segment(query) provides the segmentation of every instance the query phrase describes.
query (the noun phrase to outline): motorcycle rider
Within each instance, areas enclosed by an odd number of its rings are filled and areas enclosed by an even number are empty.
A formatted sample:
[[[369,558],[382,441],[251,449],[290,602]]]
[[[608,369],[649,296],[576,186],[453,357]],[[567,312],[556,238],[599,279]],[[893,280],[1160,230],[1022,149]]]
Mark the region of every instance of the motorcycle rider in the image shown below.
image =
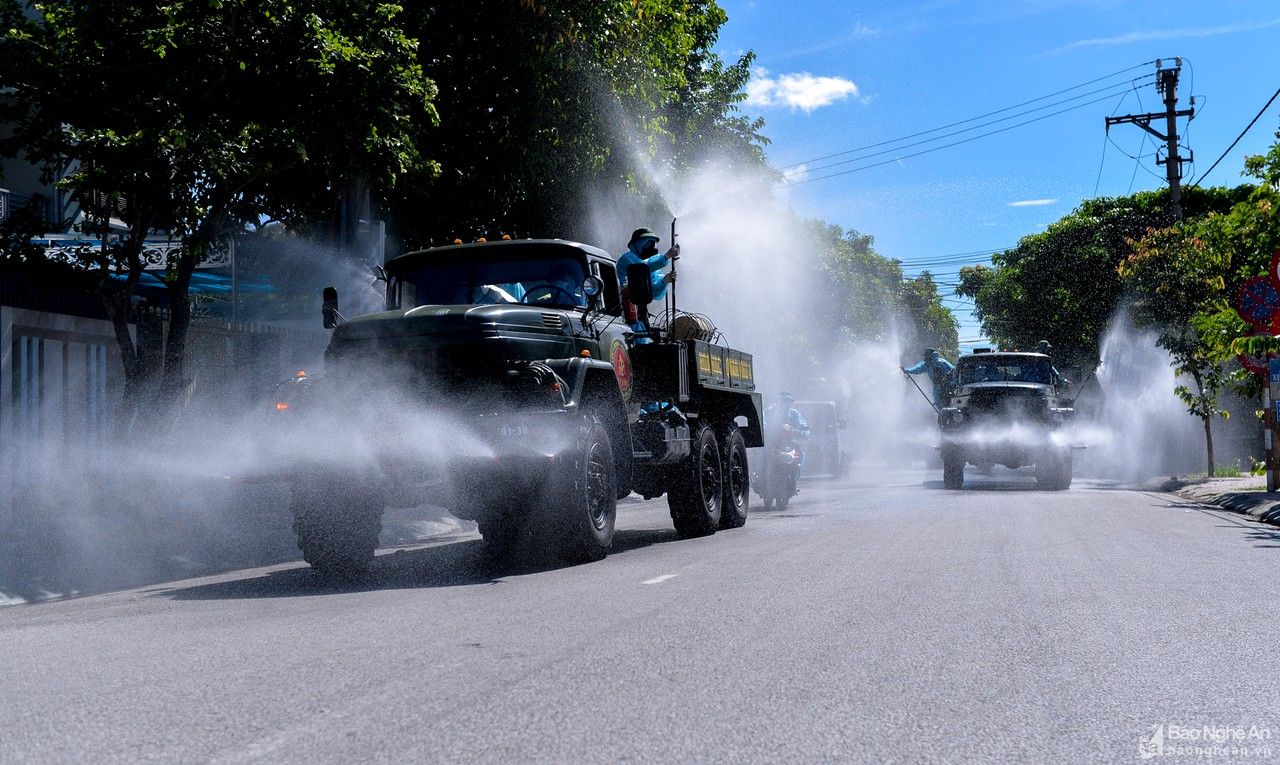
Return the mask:
[[[676,274],[674,270],[665,273],[661,270],[680,257],[680,244],[675,244],[665,253],[659,253],[657,244],[661,238],[648,228],[639,228],[632,232],[627,251],[617,259],[617,270],[622,292],[625,318],[634,331],[645,332],[645,326],[638,320],[634,303],[630,300],[627,282],[627,272],[629,267],[642,263],[648,266],[651,272],[653,301],[660,301],[665,296],[668,285],[676,282]],[[646,337],[638,337],[635,342],[639,344],[646,344],[651,341]]]
[[[797,464],[798,474],[802,474],[806,455],[800,444],[810,435],[810,427],[800,412],[793,407],[794,401],[792,394],[785,390],[779,392],[775,403],[764,409],[764,419],[767,430],[777,426],[780,420],[784,442],[782,446],[786,448],[794,448],[801,454]]]
[[[931,347],[925,349],[921,361],[909,368],[900,367],[905,374],[912,375],[927,373],[933,385],[933,400],[936,405],[944,406],[949,396],[955,366],[941,356],[940,352]]]

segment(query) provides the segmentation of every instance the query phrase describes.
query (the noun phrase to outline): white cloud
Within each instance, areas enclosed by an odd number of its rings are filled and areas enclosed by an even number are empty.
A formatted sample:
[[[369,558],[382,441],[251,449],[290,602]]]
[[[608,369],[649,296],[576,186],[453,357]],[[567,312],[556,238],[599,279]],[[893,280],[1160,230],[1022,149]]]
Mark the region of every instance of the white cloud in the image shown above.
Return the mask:
[[[816,76],[806,72],[772,76],[765,68],[757,68],[752,73],[752,77],[747,87],[747,104],[763,108],[785,106],[793,110],[802,110],[808,113],[816,109],[859,95],[859,90],[855,83],[845,78],[828,76]]]
[[[1049,198],[1044,198],[1040,199],[1034,199],[1009,202],[1007,206],[1014,207],[1036,207],[1053,205],[1057,203],[1059,199]]]
[[[1136,31],[1110,37],[1082,39],[1061,47],[1053,52],[1061,52],[1080,48],[1126,44],[1142,42],[1206,37],[1258,30],[1280,26],[1280,18],[1261,22],[1254,21],[1234,23],[1212,27],[1151,29]]]

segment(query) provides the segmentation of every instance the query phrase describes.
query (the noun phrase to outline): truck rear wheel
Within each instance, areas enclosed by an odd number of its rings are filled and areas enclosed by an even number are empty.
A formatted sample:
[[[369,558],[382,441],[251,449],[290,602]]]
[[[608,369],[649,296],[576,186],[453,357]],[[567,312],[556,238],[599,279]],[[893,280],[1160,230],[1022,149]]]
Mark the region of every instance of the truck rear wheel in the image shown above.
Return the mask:
[[[593,419],[583,426],[575,445],[560,456],[557,468],[553,470],[546,486],[550,500],[544,504],[547,515],[545,527],[539,530],[563,558],[574,561],[594,561],[604,558],[611,547],[615,530],[617,506],[617,476],[611,443],[607,431]]]
[[[337,578],[351,578],[367,573],[373,561],[380,531],[383,507],[376,490],[362,482],[341,482],[333,480],[296,481],[292,487],[291,508],[297,542],[305,560],[320,574]]]
[[[690,457],[674,469],[674,479],[668,493],[668,498],[671,515],[678,534],[683,537],[694,537],[714,534],[721,522],[724,494],[722,465],[720,457],[720,451],[714,431],[704,424],[698,430],[693,440]]]
[[[722,504],[720,523],[720,529],[738,528],[746,524],[749,507],[750,487],[750,477],[745,440],[737,427],[731,426],[725,432],[722,456],[724,493]]]
[[[943,464],[943,481],[945,489],[958,490],[963,488],[966,459],[962,450],[958,447],[944,444],[941,449],[941,456]]]

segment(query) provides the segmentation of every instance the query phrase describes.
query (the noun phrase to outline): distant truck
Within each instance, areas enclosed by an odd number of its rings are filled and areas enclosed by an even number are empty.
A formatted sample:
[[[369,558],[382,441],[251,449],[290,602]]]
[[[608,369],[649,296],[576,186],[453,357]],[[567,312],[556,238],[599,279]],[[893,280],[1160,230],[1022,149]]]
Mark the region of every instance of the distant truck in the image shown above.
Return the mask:
[[[809,475],[826,475],[838,478],[847,474],[849,456],[845,448],[843,431],[847,428],[847,422],[840,414],[838,404],[833,401],[796,401],[794,407],[799,411],[810,427],[810,434],[805,443],[805,473]]]
[[[308,419],[346,428],[367,428],[394,455],[403,411],[416,405],[445,413],[483,447],[486,458],[461,456],[440,467],[377,457],[378,464],[356,468],[305,458],[292,467],[294,528],[305,559],[317,570],[342,576],[365,570],[374,557],[383,509],[393,500],[425,498],[432,484],[423,477],[442,469],[452,489],[444,502],[455,516],[476,521],[485,542],[502,551],[529,540],[567,560],[594,560],[605,556],[613,544],[617,501],[635,491],[648,500],[666,494],[676,532],[690,538],[741,526],[747,521],[750,477],[746,449],[763,445],[761,404],[750,355],[711,341],[716,333],[701,319],[671,322],[672,330],[651,327],[646,309],[651,299],[648,267],[630,277],[631,297],[647,330],[636,333],[626,322],[615,260],[597,247],[561,240],[517,240],[447,246],[402,255],[385,264],[386,311],[344,321],[335,289],[325,289],[325,325],[335,329],[326,353],[325,379],[285,386],[291,399],[276,406],[305,432]],[[383,422],[349,422],[355,405],[379,391],[392,393]]]
[[[960,358],[956,366],[953,396],[939,412],[944,486],[949,489],[963,489],[966,464],[988,468],[996,463],[1011,468],[1034,465],[1038,487],[1048,490],[1066,490],[1072,482],[1072,443],[1074,412],[1071,402],[1059,396],[1064,383],[1057,377],[1049,357],[1039,353],[977,352]]]

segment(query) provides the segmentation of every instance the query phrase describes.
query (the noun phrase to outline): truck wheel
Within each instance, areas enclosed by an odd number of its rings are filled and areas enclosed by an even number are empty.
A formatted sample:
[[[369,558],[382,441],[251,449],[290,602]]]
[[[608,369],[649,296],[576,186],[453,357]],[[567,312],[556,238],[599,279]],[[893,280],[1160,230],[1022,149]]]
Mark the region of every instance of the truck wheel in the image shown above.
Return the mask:
[[[1035,467],[1037,487],[1043,490],[1052,491],[1060,491],[1069,489],[1072,481],[1073,466],[1070,454],[1051,453],[1046,457],[1041,459]]]
[[[714,432],[711,428],[703,425],[693,439],[691,456],[679,466],[668,494],[669,506],[674,525],[679,535],[686,538],[713,534],[720,525],[724,490],[720,452]]]
[[[612,544],[615,529],[617,506],[617,487],[616,468],[608,432],[593,418],[583,426],[577,444],[561,456],[558,467],[553,471],[546,486],[552,500],[547,503],[548,523],[540,531],[546,533],[548,540],[564,559],[576,562],[600,560],[606,556]]]
[[[739,528],[746,524],[750,500],[750,477],[745,440],[737,427],[730,426],[725,432],[722,457],[722,464],[724,468],[724,491],[720,522],[720,529]]]
[[[943,466],[943,479],[944,487],[951,490],[958,490],[964,487],[965,457],[962,451],[958,447],[944,445],[941,450]]]
[[[295,482],[292,487],[291,509],[294,520],[293,526],[303,558],[320,574],[337,578],[351,578],[367,573],[373,560],[381,528],[382,502],[375,490],[356,481],[353,485],[326,480]]]

